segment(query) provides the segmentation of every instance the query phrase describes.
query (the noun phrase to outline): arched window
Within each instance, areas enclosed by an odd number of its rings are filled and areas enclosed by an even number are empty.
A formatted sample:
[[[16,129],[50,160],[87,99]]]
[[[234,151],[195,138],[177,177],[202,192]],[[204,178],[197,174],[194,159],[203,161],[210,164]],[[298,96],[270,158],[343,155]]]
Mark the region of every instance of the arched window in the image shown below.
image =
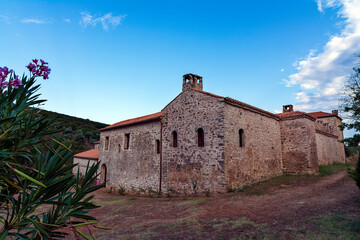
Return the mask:
[[[106,186],[106,181],[107,181],[106,177],[107,173],[107,168],[105,164],[102,164],[101,168],[100,177],[101,184],[105,184],[103,185]]]
[[[177,147],[178,143],[176,142],[178,141],[177,138],[177,133],[178,132],[174,131],[172,133],[172,147]]]
[[[198,147],[204,147],[204,132],[202,128],[200,128],[197,130],[198,142]]]
[[[129,149],[130,143],[130,133],[126,133],[128,134],[125,134],[125,140],[124,149]]]
[[[160,140],[156,140],[155,143],[155,150],[157,154],[160,154]]]
[[[105,150],[109,150],[109,138],[108,135],[105,139]]]
[[[244,147],[244,131],[245,130],[241,129],[239,131],[239,147]]]

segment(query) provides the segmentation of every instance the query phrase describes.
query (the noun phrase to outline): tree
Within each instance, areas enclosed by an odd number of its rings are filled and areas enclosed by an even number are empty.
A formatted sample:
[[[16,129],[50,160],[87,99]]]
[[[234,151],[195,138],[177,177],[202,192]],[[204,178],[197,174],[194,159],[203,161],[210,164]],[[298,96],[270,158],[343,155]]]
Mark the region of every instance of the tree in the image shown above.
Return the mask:
[[[40,115],[35,107],[46,101],[39,99],[41,95],[37,93],[41,85],[36,84],[36,78],[41,77],[47,80],[50,70],[46,62],[34,59],[27,67],[30,72],[30,77],[23,75],[21,82],[16,74],[6,67],[0,69],[0,201],[0,240],[7,238],[32,239],[55,239],[62,238],[69,234],[74,234],[75,238],[88,237],[78,229],[79,226],[96,227],[96,219],[89,214],[89,210],[98,207],[91,202],[92,197],[88,195],[103,186],[96,184],[98,164],[88,166],[85,174],[82,179],[77,175],[72,175],[72,169],[77,165],[65,163],[72,155],[72,151],[62,143],[59,136],[51,126],[56,118],[49,119]]]
[[[360,187],[360,154],[358,155],[358,159],[355,169],[352,169],[348,168],[348,176],[355,181],[355,182],[359,189]]]
[[[345,92],[343,100],[342,109],[347,118],[348,122],[342,122],[342,129],[346,128],[349,129],[353,129],[357,132],[360,132],[360,64],[358,63],[353,69],[354,71],[345,86]],[[348,169],[348,173],[349,177],[353,179],[356,183],[360,189],[360,153],[358,153],[358,159],[355,170]],[[343,140],[348,144],[348,146],[357,148],[359,146],[360,138],[360,134],[357,133],[350,137]]]
[[[360,132],[360,64],[358,64],[353,68],[354,72],[348,80],[345,85],[344,97],[342,98],[342,102],[341,109],[345,116],[348,122],[342,122],[342,129],[353,129],[357,132]],[[351,137],[344,139],[344,142],[350,146],[357,147],[360,142],[360,134],[356,133]]]

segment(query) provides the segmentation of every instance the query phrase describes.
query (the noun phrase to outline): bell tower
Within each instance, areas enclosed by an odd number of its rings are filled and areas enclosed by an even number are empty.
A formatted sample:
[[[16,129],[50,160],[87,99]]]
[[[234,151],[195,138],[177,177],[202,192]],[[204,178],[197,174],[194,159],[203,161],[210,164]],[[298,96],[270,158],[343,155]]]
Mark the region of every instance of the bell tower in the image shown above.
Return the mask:
[[[202,91],[203,90],[203,86],[202,77],[198,75],[190,73],[183,75],[183,86],[182,91],[188,90],[189,89],[193,89]]]

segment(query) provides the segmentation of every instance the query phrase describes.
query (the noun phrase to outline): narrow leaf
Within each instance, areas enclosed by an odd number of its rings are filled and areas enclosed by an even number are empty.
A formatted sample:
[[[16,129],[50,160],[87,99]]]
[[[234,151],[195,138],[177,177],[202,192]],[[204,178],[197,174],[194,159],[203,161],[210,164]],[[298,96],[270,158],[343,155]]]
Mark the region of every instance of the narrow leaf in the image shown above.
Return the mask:
[[[12,170],[16,172],[18,174],[32,182],[45,188],[47,187],[42,183],[36,180],[22,172],[16,169],[12,168]]]
[[[87,240],[92,240],[88,237],[83,233],[79,230],[77,229],[74,230],[81,235],[81,236]]]

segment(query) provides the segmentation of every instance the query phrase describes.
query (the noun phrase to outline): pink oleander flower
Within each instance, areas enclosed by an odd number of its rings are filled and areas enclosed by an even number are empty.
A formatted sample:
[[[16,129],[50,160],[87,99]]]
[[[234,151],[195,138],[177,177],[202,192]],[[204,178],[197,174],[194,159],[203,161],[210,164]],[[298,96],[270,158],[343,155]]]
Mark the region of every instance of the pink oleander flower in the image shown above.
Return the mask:
[[[5,88],[10,86],[9,82],[7,81],[6,80],[7,76],[13,72],[13,70],[9,70],[6,66],[2,68],[0,66],[0,93],[2,93]]]
[[[0,80],[0,89],[2,93],[2,90],[8,86],[8,82],[3,80]]]
[[[10,79],[9,84],[9,86],[13,87],[15,89],[19,88],[17,87],[21,85],[22,85],[22,84],[17,75],[16,76],[15,74],[14,79]]]
[[[1,81],[5,80],[8,75],[13,72],[13,70],[9,70],[6,66],[2,68],[0,66],[0,81]]]
[[[50,78],[47,76],[49,76],[51,69],[46,65],[49,64],[41,59],[40,60],[41,64],[39,64],[39,60],[33,58],[32,63],[30,63],[26,66],[30,72],[34,75],[38,76],[42,76],[44,80]]]
[[[32,63],[31,63],[27,66],[26,66],[30,72],[34,73],[32,74],[36,73],[36,65]]]

